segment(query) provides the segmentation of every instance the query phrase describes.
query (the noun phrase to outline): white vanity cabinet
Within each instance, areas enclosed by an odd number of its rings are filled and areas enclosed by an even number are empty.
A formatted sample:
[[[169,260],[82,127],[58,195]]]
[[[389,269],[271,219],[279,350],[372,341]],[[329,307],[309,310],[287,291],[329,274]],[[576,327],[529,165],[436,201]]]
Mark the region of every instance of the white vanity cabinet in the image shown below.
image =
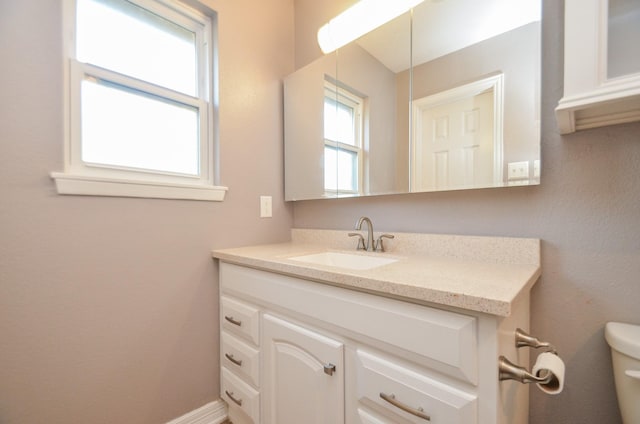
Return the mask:
[[[640,121],[640,56],[638,48],[640,44],[640,5],[637,0],[565,0],[564,94],[555,111],[560,132],[564,134],[579,130],[635,121]]]
[[[528,351],[515,349],[513,335],[516,327],[528,328],[528,294],[523,294],[508,318],[464,310],[419,304],[228,263],[220,261],[222,397],[229,403],[229,418],[234,423],[291,424],[386,424],[421,423],[446,424],[511,424],[526,423],[528,418],[528,387],[512,381],[498,382],[498,356],[504,354],[522,363],[528,363]]]

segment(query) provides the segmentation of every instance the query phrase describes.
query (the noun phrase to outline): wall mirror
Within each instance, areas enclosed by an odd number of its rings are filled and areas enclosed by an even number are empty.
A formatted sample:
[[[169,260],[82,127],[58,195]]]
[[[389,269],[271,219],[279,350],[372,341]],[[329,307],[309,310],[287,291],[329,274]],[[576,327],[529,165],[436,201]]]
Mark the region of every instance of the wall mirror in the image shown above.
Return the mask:
[[[541,0],[426,0],[410,11],[386,23],[347,45],[299,69],[285,79],[285,200],[298,200],[540,184],[540,70]]]

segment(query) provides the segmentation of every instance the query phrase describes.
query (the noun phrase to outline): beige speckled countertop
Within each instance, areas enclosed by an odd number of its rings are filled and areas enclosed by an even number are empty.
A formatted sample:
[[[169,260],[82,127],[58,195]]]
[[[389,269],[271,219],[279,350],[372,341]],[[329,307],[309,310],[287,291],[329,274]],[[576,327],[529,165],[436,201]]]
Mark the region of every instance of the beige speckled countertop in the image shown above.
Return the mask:
[[[385,240],[385,253],[357,252],[355,248],[356,239],[347,237],[347,231],[292,229],[292,242],[217,250],[212,252],[213,257],[222,261],[339,286],[422,303],[426,302],[501,316],[509,316],[514,302],[521,294],[529,291],[540,275],[540,243],[539,239],[394,233],[394,240]],[[305,263],[289,258],[327,251],[334,251],[394,258],[397,262],[366,270],[356,270],[331,266]]]

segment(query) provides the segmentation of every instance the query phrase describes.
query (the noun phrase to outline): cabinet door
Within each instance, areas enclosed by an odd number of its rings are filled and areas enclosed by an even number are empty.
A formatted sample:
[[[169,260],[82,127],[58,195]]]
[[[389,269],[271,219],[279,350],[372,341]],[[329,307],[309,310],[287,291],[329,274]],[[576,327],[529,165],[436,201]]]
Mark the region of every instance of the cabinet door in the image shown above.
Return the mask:
[[[265,315],[263,320],[264,374],[263,398],[264,402],[264,424],[341,424],[344,420],[344,349],[342,343],[310,330],[273,316]]]

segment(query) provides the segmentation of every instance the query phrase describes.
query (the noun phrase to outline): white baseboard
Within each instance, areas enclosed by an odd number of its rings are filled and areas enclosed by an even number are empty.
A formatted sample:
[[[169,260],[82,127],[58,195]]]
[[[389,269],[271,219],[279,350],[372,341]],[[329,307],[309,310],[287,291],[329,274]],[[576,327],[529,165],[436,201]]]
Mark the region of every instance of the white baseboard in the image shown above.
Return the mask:
[[[167,423],[168,424],[222,424],[227,418],[227,407],[225,402],[219,399],[203,406],[177,418]]]

